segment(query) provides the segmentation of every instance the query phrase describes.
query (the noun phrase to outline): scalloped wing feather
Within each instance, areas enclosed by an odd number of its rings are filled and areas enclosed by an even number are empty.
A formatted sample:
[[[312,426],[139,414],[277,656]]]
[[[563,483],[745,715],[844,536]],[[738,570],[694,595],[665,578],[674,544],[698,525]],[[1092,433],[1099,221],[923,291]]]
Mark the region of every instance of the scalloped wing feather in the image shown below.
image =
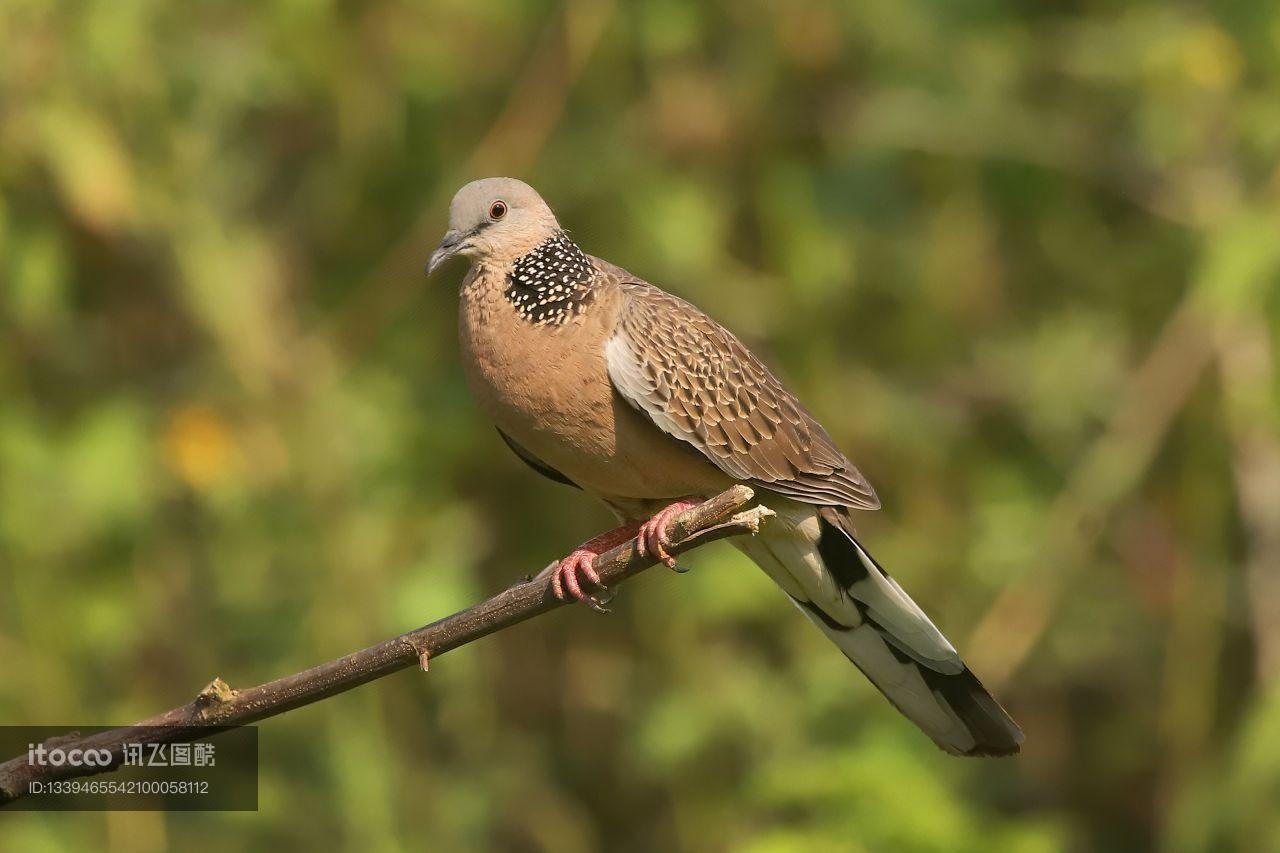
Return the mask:
[[[691,444],[729,476],[805,503],[875,510],[881,504],[869,483],[838,449],[824,429],[739,340],[692,305],[644,282],[622,277],[616,282],[625,295],[615,334],[606,347],[607,374],[619,394],[667,434]],[[601,275],[616,275],[615,268],[601,263]]]

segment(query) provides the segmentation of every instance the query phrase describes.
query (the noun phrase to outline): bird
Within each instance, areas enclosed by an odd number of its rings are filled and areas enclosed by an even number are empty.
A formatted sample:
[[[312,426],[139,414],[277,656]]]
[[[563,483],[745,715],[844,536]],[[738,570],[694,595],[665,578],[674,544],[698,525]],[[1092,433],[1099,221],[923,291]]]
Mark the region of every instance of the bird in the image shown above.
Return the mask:
[[[514,454],[543,476],[584,491],[613,509],[620,526],[585,542],[548,569],[555,596],[599,607],[605,592],[593,560],[606,550],[636,537],[637,549],[676,569],[666,527],[678,513],[736,484],[747,484],[776,517],[756,535],[730,540],[777,584],[793,603],[899,710],[948,754],[1000,757],[1018,752],[1024,737],[1020,728],[964,663],[954,647],[855,535],[852,513],[881,507],[877,493],[809,411],[737,337],[691,304],[578,247],[538,192],[517,178],[493,177],[469,182],[452,197],[447,230],[426,264],[429,276],[453,256],[470,261],[459,291],[459,342],[462,365],[472,394]]]

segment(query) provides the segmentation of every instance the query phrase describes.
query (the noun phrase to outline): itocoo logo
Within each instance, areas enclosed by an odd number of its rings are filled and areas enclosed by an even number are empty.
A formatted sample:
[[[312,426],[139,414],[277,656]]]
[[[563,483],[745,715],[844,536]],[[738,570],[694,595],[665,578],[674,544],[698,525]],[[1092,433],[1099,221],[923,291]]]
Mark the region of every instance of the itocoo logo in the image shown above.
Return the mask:
[[[76,748],[65,750],[56,747],[51,749],[42,744],[29,744],[28,753],[28,761],[30,765],[102,767],[108,767],[113,759],[109,749],[84,749]]]

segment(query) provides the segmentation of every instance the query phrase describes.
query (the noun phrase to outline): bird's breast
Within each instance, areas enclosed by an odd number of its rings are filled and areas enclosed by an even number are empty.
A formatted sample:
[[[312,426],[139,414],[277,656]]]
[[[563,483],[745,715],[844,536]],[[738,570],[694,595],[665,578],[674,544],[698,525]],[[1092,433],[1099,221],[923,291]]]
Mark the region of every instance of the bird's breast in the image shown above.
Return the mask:
[[[497,426],[533,453],[555,466],[554,457],[608,458],[616,453],[611,386],[604,368],[603,351],[606,335],[598,306],[557,325],[538,325],[524,318],[503,293],[503,282],[476,280],[464,292],[460,315],[460,344],[466,376],[477,402]]]
[[[597,294],[589,310],[558,325],[540,325],[526,321],[503,295],[503,281],[478,276],[463,287],[459,326],[460,348],[467,381],[481,409],[504,432],[524,448],[590,492],[603,497],[662,498],[694,494],[724,479],[695,453],[661,432],[615,394],[607,373],[605,347],[613,332],[617,314],[616,294]]]

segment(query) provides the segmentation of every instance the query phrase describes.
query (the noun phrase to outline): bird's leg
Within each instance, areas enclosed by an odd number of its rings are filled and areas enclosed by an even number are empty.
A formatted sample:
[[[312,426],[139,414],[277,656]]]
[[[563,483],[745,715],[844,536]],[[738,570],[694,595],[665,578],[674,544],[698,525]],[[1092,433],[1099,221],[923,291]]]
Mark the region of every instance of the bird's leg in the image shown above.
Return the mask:
[[[684,499],[670,504],[662,509],[649,520],[640,525],[638,533],[638,551],[643,557],[646,553],[658,558],[664,564],[675,571],[682,571],[677,565],[675,558],[668,553],[666,549],[670,542],[666,529],[671,520],[682,512],[699,504],[699,501]]]
[[[582,589],[581,576],[601,590],[606,589],[594,566],[594,560],[601,554],[633,537],[637,538],[637,550],[640,555],[652,555],[670,568],[680,571],[674,558],[666,549],[670,542],[666,528],[674,517],[687,509],[698,505],[699,501],[686,499],[671,503],[645,522],[630,522],[606,532],[583,543],[562,560],[547,567],[543,574],[550,573],[553,593],[562,600],[574,598],[600,612],[608,612],[602,601]]]
[[[605,589],[594,567],[595,557],[635,536],[640,526],[639,522],[631,522],[604,533],[583,543],[551,569],[552,588],[555,595],[565,601],[571,596],[600,612],[607,612],[600,600],[583,590],[578,575],[579,570],[588,581],[601,589]]]

